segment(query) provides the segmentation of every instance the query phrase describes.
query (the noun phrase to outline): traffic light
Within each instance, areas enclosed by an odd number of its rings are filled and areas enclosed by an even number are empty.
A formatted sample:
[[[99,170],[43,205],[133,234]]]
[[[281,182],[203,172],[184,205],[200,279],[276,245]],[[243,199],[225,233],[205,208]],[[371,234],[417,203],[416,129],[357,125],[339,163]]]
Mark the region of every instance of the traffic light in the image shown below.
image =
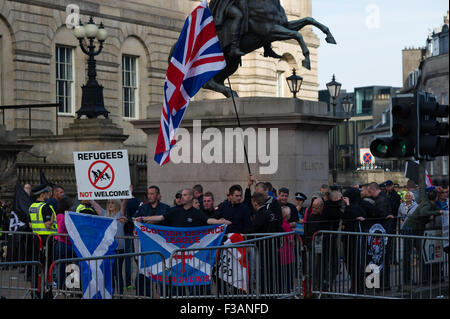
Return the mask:
[[[415,155],[415,147],[417,143],[417,120],[416,99],[414,94],[404,94],[391,98],[391,137],[381,137],[374,140],[370,146],[370,150],[375,157],[386,158],[407,158]]]
[[[449,154],[449,141],[448,137],[442,137],[442,135],[448,135],[449,126],[448,123],[444,123],[437,121],[437,118],[444,117],[448,118],[449,114],[449,110],[448,105],[440,105],[437,101],[437,97],[425,92],[417,92],[417,108],[418,130],[418,138],[416,152],[416,158],[421,159],[429,159],[429,157],[446,156]]]

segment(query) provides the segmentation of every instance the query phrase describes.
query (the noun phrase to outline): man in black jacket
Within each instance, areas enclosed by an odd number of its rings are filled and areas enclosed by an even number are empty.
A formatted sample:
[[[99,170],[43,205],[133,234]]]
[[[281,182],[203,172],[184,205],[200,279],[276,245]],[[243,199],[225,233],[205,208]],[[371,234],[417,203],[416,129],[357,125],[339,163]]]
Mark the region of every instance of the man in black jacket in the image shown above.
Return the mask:
[[[214,196],[211,192],[207,191],[209,192],[205,192],[203,196],[203,208],[202,212],[209,218],[218,218],[218,212],[217,214],[218,209],[215,208],[214,203]]]
[[[257,193],[255,192],[251,198],[252,205],[256,213],[254,219],[247,229],[245,233],[268,233],[268,226],[270,218],[270,214],[266,207],[265,202],[266,200],[263,194]]]
[[[386,194],[391,204],[391,212],[393,217],[394,217],[391,223],[392,230],[392,233],[395,233],[396,229],[397,221],[398,210],[400,206],[401,202],[401,198],[397,193],[394,188],[394,183],[390,180],[389,180],[385,182],[386,188]]]
[[[278,253],[275,248],[266,241],[257,241],[255,242],[260,258],[260,271],[261,293],[274,293],[275,286],[275,282],[279,277],[275,270],[280,268],[279,262]],[[261,193],[255,192],[251,197],[252,206],[256,212],[254,220],[247,229],[247,233],[271,233],[270,227],[271,213],[268,211],[265,196]]]
[[[338,191],[331,191],[328,200],[324,202],[324,208],[321,217],[322,217],[323,225],[326,230],[337,231],[341,230],[340,227],[340,221],[343,217],[344,209],[344,203],[342,199],[342,194]],[[338,256],[337,251],[339,246],[338,239],[341,239],[335,234],[334,234],[324,236],[323,247],[323,253],[326,268],[327,278],[325,278],[327,284],[331,286],[335,280],[338,270]]]
[[[244,203],[242,203],[242,189],[240,185],[234,185],[229,188],[230,201],[228,204],[224,204],[219,206],[217,213],[218,218],[223,218],[232,222],[232,224],[227,228],[226,233],[244,233],[250,225],[250,210],[248,206]]]
[[[324,206],[324,201],[320,198],[318,198],[313,201],[312,206],[312,212],[304,226],[304,244],[311,249],[312,245],[312,237],[317,231],[326,229],[322,220],[322,214]]]
[[[322,219],[326,224],[327,229],[335,231],[339,230],[339,223],[340,219],[342,219],[345,206],[342,200],[342,194],[338,191],[331,191],[330,195],[328,200],[324,202],[324,207],[322,215]]]
[[[268,194],[269,189],[268,188],[268,184],[263,182],[258,182],[255,186],[255,192],[263,194],[266,201],[265,202],[266,207],[269,212],[271,219],[269,232],[283,232],[282,226],[282,216],[281,207],[277,200],[272,197]],[[256,212],[252,206],[251,201],[251,193],[250,186],[255,182],[252,175],[249,175],[248,186],[245,192],[244,203],[246,203],[248,207],[252,210],[251,216],[254,216]]]

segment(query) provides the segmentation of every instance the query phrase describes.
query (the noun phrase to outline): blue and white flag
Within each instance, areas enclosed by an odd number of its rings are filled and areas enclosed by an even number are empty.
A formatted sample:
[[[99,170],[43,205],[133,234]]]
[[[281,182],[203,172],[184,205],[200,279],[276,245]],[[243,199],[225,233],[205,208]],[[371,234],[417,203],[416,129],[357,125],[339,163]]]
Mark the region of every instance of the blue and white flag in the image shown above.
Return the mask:
[[[117,233],[117,221],[112,218],[91,215],[72,212],[65,212],[65,224],[75,252],[79,258],[97,257],[101,257],[115,254],[117,243],[115,237]],[[80,263],[81,270],[83,297],[85,299],[111,299],[113,292],[112,281],[113,259],[97,259],[99,260],[85,261]]]
[[[216,259],[216,250],[194,250],[200,248],[220,246],[226,229],[227,225],[217,225],[201,227],[184,228],[159,226],[135,222],[135,226],[140,242],[140,252],[149,252],[156,251],[163,254],[165,261],[165,265],[160,257],[156,259],[154,255],[147,255],[139,257],[139,269],[140,273],[157,282],[169,281],[169,268],[172,267],[172,285],[180,286],[206,285],[210,284],[210,278],[213,266]],[[179,248],[188,250],[179,251],[173,255],[171,265],[170,264],[170,257],[173,252]],[[163,277],[164,267],[165,266],[165,278]]]

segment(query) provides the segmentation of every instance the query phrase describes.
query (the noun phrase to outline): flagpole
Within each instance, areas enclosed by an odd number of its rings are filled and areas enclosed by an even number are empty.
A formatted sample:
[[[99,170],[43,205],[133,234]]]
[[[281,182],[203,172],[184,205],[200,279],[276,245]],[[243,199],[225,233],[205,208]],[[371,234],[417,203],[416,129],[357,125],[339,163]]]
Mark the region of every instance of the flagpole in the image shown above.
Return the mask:
[[[238,127],[241,128],[240,120],[239,117],[235,101],[229,77],[227,77],[228,82],[231,95],[233,103],[236,116],[238,124]],[[244,152],[248,170],[249,175],[252,175],[251,172],[249,163],[248,158],[244,137],[243,140],[243,144]]]

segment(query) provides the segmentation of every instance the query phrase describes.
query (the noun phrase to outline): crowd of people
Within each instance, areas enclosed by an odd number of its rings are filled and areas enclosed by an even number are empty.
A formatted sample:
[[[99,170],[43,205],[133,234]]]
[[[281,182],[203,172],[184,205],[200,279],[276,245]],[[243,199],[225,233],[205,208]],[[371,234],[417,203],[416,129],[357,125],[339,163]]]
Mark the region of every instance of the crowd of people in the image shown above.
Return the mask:
[[[156,185],[148,186],[146,199],[142,200],[134,196],[130,199],[121,200],[107,200],[105,209],[94,200],[84,200],[74,203],[65,195],[64,187],[60,185],[40,185],[32,188],[29,184],[23,186],[24,193],[33,198],[27,214],[15,215],[21,226],[13,230],[36,232],[45,240],[46,236],[55,233],[63,234],[68,233],[64,224],[64,212],[69,210],[84,213],[112,217],[120,221],[118,229],[118,236],[131,236],[135,234],[133,221],[176,227],[192,227],[216,224],[228,224],[226,233],[238,233],[245,234],[286,232],[299,231],[306,248],[311,246],[314,233],[320,230],[338,230],[354,232],[367,232],[374,224],[381,223],[388,234],[399,233],[409,235],[422,235],[428,223],[448,209],[448,185],[427,188],[425,200],[420,201],[417,186],[410,180],[403,188],[389,180],[381,184],[375,182],[362,185],[356,183],[346,190],[337,185],[323,185],[309,198],[300,191],[294,192],[295,203],[288,202],[292,192],[286,186],[276,190],[270,182],[257,181],[250,174],[245,190],[239,185],[233,185],[229,188],[225,199],[221,201],[210,191],[204,191],[202,185],[197,185],[177,191],[167,204],[163,202],[160,188]],[[54,258],[59,259],[76,257],[67,236],[55,236]],[[119,277],[119,291],[136,285],[131,277],[131,258],[119,260],[118,273],[122,274],[123,264],[125,268],[125,278]],[[117,253],[133,252],[133,241],[123,240],[117,248]],[[3,229],[8,230],[12,216],[6,216],[6,210],[2,208]],[[143,287],[148,284],[144,278],[136,278],[141,282]],[[410,254],[413,247],[407,246],[405,251]],[[64,281],[60,278],[59,283]]]

